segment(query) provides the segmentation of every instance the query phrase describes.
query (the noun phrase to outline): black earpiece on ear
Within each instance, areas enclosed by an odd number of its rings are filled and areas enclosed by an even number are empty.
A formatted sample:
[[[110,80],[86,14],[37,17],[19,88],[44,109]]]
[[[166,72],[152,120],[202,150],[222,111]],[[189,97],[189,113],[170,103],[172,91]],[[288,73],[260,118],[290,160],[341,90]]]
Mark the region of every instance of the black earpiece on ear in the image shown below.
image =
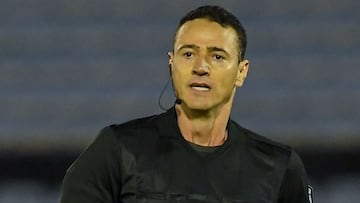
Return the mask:
[[[172,74],[172,65],[171,64],[167,65],[169,66],[169,73],[171,77]]]

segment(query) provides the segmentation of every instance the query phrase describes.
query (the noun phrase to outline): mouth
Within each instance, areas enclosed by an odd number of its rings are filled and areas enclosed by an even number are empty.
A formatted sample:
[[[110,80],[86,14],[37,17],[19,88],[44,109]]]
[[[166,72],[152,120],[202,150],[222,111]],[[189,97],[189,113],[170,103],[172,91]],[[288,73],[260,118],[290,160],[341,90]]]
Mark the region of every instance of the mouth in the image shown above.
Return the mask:
[[[211,88],[208,84],[204,83],[191,83],[190,86],[192,89],[199,91],[209,91]]]

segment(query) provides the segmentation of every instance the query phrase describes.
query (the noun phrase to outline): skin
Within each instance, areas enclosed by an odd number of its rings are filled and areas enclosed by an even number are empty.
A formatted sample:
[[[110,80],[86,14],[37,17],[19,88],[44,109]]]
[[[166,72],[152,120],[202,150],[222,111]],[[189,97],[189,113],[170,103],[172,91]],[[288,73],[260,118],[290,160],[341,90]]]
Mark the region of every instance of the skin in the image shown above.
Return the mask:
[[[227,131],[226,127],[230,114],[233,101],[237,87],[241,87],[247,75],[249,64],[249,60],[242,60],[239,64],[239,52],[237,39],[237,35],[234,29],[230,27],[223,27],[217,23],[204,19],[196,19],[188,22],[181,26],[176,35],[175,39],[173,52],[168,53],[172,79],[176,97],[182,100],[181,104],[176,104],[175,107],[178,119],[178,125],[183,136],[186,140],[202,146],[215,146],[222,145],[227,137]]]

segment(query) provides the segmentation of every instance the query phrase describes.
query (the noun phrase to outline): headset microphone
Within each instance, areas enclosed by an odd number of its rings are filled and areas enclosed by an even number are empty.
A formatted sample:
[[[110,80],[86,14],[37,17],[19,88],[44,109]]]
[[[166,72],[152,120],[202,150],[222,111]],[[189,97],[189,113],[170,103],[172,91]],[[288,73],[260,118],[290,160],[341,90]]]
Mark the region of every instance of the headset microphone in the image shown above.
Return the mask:
[[[161,103],[161,99],[163,95],[163,94],[168,86],[170,82],[171,78],[170,80],[171,76],[169,75],[168,79],[160,94],[158,99],[158,103],[159,107],[163,110],[167,110],[168,109],[164,107]]]
[[[169,66],[169,76],[167,81],[160,94],[158,99],[158,103],[159,107],[163,110],[167,110],[168,109],[164,107],[161,102],[161,99],[171,80],[172,76],[172,68],[170,63]],[[178,105],[182,104],[182,100],[176,97],[175,104],[180,104]]]
[[[176,98],[175,103],[175,104],[179,104],[179,106],[182,102],[182,100],[178,98]]]
[[[179,104],[179,106],[182,102],[182,100],[176,97],[175,104]],[[172,66],[170,63],[169,65],[170,77],[172,77]]]

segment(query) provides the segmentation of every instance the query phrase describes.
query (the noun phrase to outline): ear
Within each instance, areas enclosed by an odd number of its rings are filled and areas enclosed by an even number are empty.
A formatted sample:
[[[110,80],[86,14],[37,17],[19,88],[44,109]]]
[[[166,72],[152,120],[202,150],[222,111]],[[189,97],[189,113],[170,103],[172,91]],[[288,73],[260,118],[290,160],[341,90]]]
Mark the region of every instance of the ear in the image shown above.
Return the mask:
[[[240,62],[238,66],[238,72],[236,81],[235,85],[238,87],[244,86],[243,85],[243,84],[247,76],[249,68],[250,62],[248,60],[244,60]]]
[[[168,54],[168,61],[170,72],[172,71],[173,61],[174,55],[172,51],[169,51]]]

